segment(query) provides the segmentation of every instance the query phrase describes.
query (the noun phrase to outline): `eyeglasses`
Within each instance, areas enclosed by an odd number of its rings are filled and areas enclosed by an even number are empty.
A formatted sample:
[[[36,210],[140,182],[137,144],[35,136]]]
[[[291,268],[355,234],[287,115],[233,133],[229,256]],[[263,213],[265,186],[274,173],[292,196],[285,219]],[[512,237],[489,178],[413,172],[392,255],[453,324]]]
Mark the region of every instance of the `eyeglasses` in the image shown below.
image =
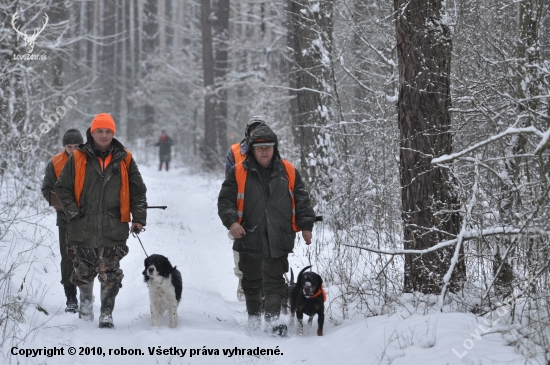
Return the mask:
[[[259,152],[263,152],[271,150],[274,147],[272,146],[255,146],[254,149]]]

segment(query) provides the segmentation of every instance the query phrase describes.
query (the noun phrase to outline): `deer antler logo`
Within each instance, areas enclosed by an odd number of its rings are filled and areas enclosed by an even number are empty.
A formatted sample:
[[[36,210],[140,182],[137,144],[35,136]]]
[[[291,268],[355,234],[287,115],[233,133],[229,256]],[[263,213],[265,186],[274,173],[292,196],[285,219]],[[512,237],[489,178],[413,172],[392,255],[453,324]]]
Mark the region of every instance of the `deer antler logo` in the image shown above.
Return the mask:
[[[11,23],[13,28],[18,34],[22,36],[27,45],[26,48],[27,53],[32,53],[37,38],[41,33],[43,31],[47,24],[49,19],[46,13],[44,16],[45,20],[45,21],[42,27],[39,31],[35,30],[33,31],[33,35],[29,36],[26,32],[28,31],[23,32],[19,31],[19,27],[16,27],[15,22],[18,17],[18,13],[16,12],[12,17],[12,21]]]

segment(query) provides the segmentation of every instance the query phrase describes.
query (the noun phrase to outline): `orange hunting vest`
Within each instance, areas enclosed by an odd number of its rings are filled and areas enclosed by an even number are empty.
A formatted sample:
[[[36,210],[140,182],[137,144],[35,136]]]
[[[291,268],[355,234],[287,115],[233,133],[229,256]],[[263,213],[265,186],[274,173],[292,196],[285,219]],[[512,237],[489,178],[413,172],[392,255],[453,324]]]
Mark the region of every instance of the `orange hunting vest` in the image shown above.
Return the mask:
[[[240,147],[240,143],[236,143],[236,144],[231,145],[231,149],[234,157],[235,163],[236,164],[242,162],[246,159],[246,154],[242,154],[241,151]]]
[[[59,176],[65,164],[68,160],[68,158],[67,154],[65,150],[60,153],[52,157],[52,161],[56,177],[57,178],[59,178]]]
[[[247,174],[247,170],[243,166],[242,162],[235,164],[235,175],[237,183],[237,189],[238,191],[236,204],[238,216],[238,223],[241,224],[244,210],[244,197]],[[289,162],[285,160],[281,160],[286,171],[288,182],[288,188],[291,199],[292,213],[292,228],[296,233],[301,231],[296,222],[294,190],[296,174],[294,166]]]
[[[130,213],[130,189],[128,171],[132,157],[131,151],[125,150],[127,152],[127,156],[120,163],[121,182],[120,193],[120,204],[121,222],[131,222]],[[80,200],[83,190],[86,172],[86,166],[87,162],[86,157],[86,153],[78,150],[73,153],[75,165],[75,176],[74,189],[76,202],[79,208],[80,206]],[[109,157],[105,162],[105,166],[101,166],[102,170],[107,166],[111,159]]]

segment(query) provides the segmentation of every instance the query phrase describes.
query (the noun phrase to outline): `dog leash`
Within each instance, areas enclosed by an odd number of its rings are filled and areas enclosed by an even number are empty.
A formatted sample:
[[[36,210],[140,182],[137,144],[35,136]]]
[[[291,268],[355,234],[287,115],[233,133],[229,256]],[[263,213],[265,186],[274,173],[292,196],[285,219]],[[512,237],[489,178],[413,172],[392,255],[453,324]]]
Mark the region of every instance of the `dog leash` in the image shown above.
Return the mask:
[[[149,256],[146,252],[141,240],[140,240],[139,236],[139,232],[130,231],[132,235],[133,236],[137,238],[138,238],[138,239],[143,250],[146,256],[146,257],[150,257]],[[145,228],[142,228],[142,231],[145,231]]]

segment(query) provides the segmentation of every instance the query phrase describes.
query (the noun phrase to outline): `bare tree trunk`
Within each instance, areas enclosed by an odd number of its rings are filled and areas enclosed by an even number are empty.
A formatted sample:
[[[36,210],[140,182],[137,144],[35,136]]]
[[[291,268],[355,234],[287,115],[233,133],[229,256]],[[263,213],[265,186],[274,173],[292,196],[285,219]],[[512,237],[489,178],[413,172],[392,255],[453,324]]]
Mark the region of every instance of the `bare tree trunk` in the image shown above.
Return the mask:
[[[519,119],[519,127],[525,127],[533,124],[539,101],[538,97],[541,91],[541,80],[538,68],[529,66],[536,64],[540,61],[540,43],[539,38],[543,6],[543,0],[522,0],[519,4],[519,23],[518,62],[516,82],[517,86],[518,98],[526,101],[518,105],[518,114],[525,117]],[[529,176],[528,164],[522,167],[521,158],[515,156],[525,153],[525,148],[528,142],[526,137],[522,135],[513,136],[506,150],[507,158],[505,164],[509,179],[503,179],[502,190],[502,198],[499,202],[499,212],[505,225],[512,226],[519,223],[516,212],[521,210],[521,199],[517,189],[523,179]],[[512,264],[510,260],[513,255],[504,256],[512,242],[510,236],[505,236],[495,249],[493,267],[493,273],[495,277],[494,289],[496,294],[502,297],[509,295],[513,290],[513,281],[514,277]],[[534,259],[528,255],[527,260]],[[532,245],[531,238],[528,245]],[[529,247],[527,251],[531,253]]]
[[[86,7],[88,3],[83,1],[80,4],[79,28],[79,36],[84,37],[87,32],[86,19],[87,21],[87,14]],[[79,45],[79,58],[81,62],[85,63],[88,57],[87,52],[86,41],[80,39],[78,43]]]
[[[201,0],[201,17],[202,39],[203,76],[205,89],[204,106],[204,128],[205,166],[207,169],[214,170],[217,164],[217,149],[216,114],[215,110],[216,102],[216,98],[214,92],[215,83],[214,82],[214,63],[213,54],[212,31],[210,16],[211,13],[210,0]]]
[[[330,153],[330,137],[326,130],[326,126],[332,124],[331,94],[334,90],[332,60],[332,36],[333,26],[332,22],[333,6],[332,0],[311,3],[305,0],[299,0],[290,2],[291,31],[293,34],[289,35],[297,68],[294,76],[296,80],[295,88],[296,92],[296,102],[290,106],[297,109],[297,118],[295,126],[295,133],[298,137],[296,143],[301,146],[301,172],[308,184],[313,190],[313,197],[319,199],[327,194],[330,183],[328,169],[332,162],[332,157]]]
[[[295,143],[299,150],[302,150],[299,112],[297,97],[297,77],[296,79],[297,66],[295,61],[297,57],[294,52],[298,51],[295,49],[297,42],[296,37],[298,33],[295,19],[296,17],[294,13],[297,7],[294,4],[294,0],[287,0],[285,4],[287,17],[286,21],[287,29],[287,48],[290,52],[289,59],[294,61],[285,61],[286,70],[288,75],[289,84],[290,106],[290,113],[292,120],[292,131]]]
[[[398,120],[400,132],[400,177],[402,189],[402,214],[404,225],[404,245],[406,249],[426,249],[442,241],[454,238],[460,227],[459,205],[447,170],[431,166],[431,159],[452,152],[451,121],[449,111],[451,105],[450,86],[451,37],[448,27],[442,20],[442,0],[394,0],[399,68]],[[405,292],[439,293],[442,287],[442,279],[449,267],[453,251],[449,249],[422,255],[405,255]],[[461,259],[451,279],[450,289],[455,291],[458,286],[458,279],[464,277],[465,269]]]
[[[166,8],[165,0],[157,0],[157,16],[158,28],[159,46],[159,50],[160,54],[164,54],[166,50],[166,39],[167,41],[166,32],[166,21],[165,6]]]
[[[216,145],[218,158],[223,157],[228,147],[227,138],[227,99],[228,101],[226,82],[226,77],[229,66],[228,62],[229,28],[230,0],[218,0],[217,5],[215,29],[216,33],[215,40],[215,64],[216,102],[216,129],[217,141]]]
[[[120,74],[121,78],[120,94],[120,117],[119,121],[120,129],[120,135],[127,139],[128,137],[128,127],[127,123],[128,117],[127,93],[129,82],[127,72],[127,37],[128,33],[126,20],[127,16],[127,0],[122,0],[120,15],[122,28],[120,30],[119,37],[121,40],[121,57]]]

